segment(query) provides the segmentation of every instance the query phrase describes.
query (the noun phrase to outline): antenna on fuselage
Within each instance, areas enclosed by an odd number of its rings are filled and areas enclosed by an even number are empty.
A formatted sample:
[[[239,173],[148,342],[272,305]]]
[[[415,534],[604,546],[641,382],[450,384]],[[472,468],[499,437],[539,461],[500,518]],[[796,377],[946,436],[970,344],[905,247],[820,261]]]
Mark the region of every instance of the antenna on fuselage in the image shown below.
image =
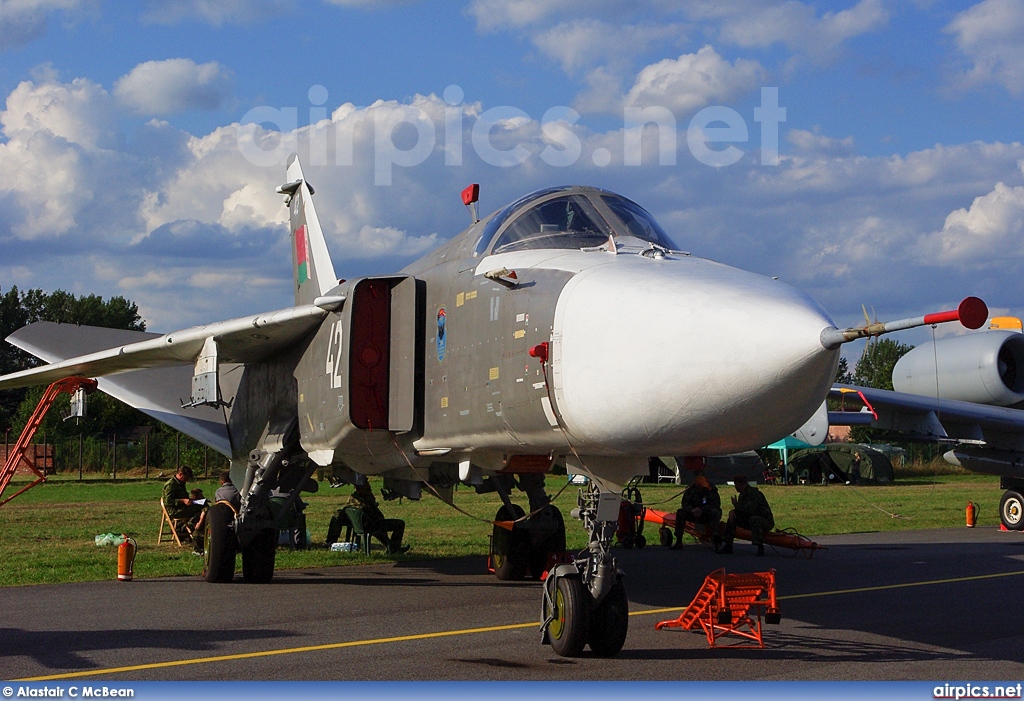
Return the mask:
[[[479,199],[479,184],[471,184],[464,189],[461,194],[463,203],[469,208],[471,219],[473,224],[477,223],[479,219],[477,211],[477,202]]]

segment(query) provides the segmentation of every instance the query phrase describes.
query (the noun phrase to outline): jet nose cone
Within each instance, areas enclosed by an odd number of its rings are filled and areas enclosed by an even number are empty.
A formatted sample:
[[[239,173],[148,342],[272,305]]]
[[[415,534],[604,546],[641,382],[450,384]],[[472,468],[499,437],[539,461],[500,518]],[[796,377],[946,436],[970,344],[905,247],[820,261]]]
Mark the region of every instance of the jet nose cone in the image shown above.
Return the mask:
[[[600,266],[580,273],[567,284],[556,307],[553,362],[556,403],[569,431],[592,450],[644,455],[723,454],[765,445],[799,428],[820,405],[834,377],[838,352],[825,350],[820,343],[821,330],[833,325],[825,312],[808,297],[783,283],[705,260],[653,261],[638,258],[633,264]]]

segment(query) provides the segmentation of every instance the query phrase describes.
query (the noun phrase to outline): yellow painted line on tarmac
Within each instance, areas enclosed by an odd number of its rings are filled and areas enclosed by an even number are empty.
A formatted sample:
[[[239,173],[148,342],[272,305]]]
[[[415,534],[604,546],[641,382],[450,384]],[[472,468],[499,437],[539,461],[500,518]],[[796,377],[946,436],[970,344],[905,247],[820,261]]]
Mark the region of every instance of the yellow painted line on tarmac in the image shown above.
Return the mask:
[[[79,671],[11,680],[20,682],[65,680],[95,676],[247,659],[402,642],[531,628],[539,626],[539,622],[525,623],[398,636],[336,643],[187,659],[109,668]],[[777,597],[779,601],[870,592],[894,589],[945,584],[1024,575],[1024,569],[1019,571],[934,580],[790,595]],[[686,607],[671,607],[632,611],[629,616],[637,616],[677,612]]]
[[[923,586],[955,583],[1014,576],[1024,575],[1024,569],[1019,571],[934,580],[845,589],[780,596],[776,598],[781,601],[869,592]],[[649,609],[641,611],[631,612],[630,615],[641,615],[676,612],[686,607],[671,607],[669,608]]]
[[[247,659],[328,650],[419,640],[538,627],[540,622],[526,623],[409,635],[308,646],[198,658],[185,659],[172,661],[65,673],[11,680],[20,682],[37,681],[49,681],[146,670]]]

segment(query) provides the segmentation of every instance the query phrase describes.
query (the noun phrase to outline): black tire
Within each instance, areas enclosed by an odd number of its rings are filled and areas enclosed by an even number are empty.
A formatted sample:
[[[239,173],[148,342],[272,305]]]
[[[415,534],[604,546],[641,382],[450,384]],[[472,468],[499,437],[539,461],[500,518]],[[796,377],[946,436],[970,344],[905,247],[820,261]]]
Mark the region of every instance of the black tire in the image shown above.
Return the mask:
[[[1006,529],[1014,531],[1019,531],[1024,530],[1024,497],[1018,492],[1014,490],[1007,490],[1003,495],[1000,502],[999,510],[1001,522]]]
[[[554,593],[554,607],[553,618],[547,630],[549,641],[554,652],[563,657],[576,657],[580,655],[587,642],[590,619],[589,602],[589,595],[580,580],[561,577],[557,582]],[[546,620],[550,612],[545,601],[544,619]]]
[[[265,584],[270,583],[273,577],[277,542],[277,529],[267,529],[255,536],[249,544],[242,549],[242,556],[243,578],[246,583]]]
[[[662,546],[669,547],[674,543],[674,536],[672,530],[665,526],[662,526],[659,530],[659,541]]]
[[[510,531],[495,525],[492,532],[492,547],[491,558],[496,577],[500,580],[509,581],[522,580],[526,574],[530,547],[529,536],[527,532],[518,528]],[[514,521],[525,515],[525,511],[514,503],[511,515],[505,506],[500,507],[495,517],[495,521]]]
[[[206,521],[205,550],[205,578],[208,583],[229,583],[233,580],[235,568],[237,548],[237,541],[230,526],[234,518],[234,512],[228,505],[221,503],[213,505],[208,511]]]
[[[539,580],[542,574],[546,569],[548,560],[551,554],[558,553],[564,553],[566,549],[565,524],[560,510],[552,504],[548,508],[548,517],[542,511],[536,516],[550,518],[553,525],[553,530],[529,550],[528,561],[530,571],[532,576]]]
[[[634,545],[637,549],[641,549],[645,547],[647,543],[646,537],[639,533],[634,540]]]
[[[588,641],[591,650],[597,657],[613,657],[623,648],[628,632],[628,600],[622,580],[619,579],[601,603],[591,611]]]

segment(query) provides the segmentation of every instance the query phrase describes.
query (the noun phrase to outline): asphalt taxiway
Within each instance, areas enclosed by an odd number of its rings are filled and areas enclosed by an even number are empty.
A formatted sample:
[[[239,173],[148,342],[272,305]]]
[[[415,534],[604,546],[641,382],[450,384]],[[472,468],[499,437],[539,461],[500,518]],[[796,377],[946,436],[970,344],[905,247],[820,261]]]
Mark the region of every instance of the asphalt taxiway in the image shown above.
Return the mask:
[[[271,585],[210,585],[197,578],[164,578],[0,589],[0,678],[52,680],[598,680],[918,680],[997,679],[1016,683],[1024,678],[1024,535],[985,527],[824,537],[815,540],[828,548],[809,559],[771,551],[759,559],[750,545],[737,542],[736,555],[720,556],[697,544],[676,552],[652,546],[639,550],[615,550],[626,576],[631,613],[629,635],[622,652],[615,659],[561,658],[539,642],[540,591],[537,582],[499,582],[486,572],[483,557],[278,572]],[[701,632],[654,631],[655,622],[676,617],[710,571],[724,566],[729,573],[777,569],[782,624],[766,627],[764,650],[710,649]]]

